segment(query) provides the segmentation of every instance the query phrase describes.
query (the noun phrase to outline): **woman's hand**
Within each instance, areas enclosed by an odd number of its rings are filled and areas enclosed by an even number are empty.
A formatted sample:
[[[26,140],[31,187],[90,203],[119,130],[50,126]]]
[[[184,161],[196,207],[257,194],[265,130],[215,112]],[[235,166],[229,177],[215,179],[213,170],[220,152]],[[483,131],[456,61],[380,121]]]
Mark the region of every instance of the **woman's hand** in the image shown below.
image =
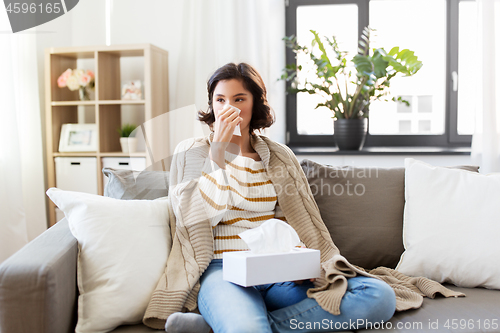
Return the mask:
[[[239,117],[238,111],[233,107],[227,104],[217,114],[214,124],[214,135],[210,151],[210,158],[217,163],[220,168],[225,169],[225,152],[233,135],[235,127],[240,124],[243,118]]]
[[[299,280],[295,281],[292,281],[292,282],[300,285],[301,284],[305,281],[308,281],[306,280]],[[314,278],[309,279],[310,282],[314,282],[316,279]]]
[[[235,108],[228,104],[227,104],[219,111],[214,124],[214,133],[213,142],[225,142],[229,143],[233,135],[235,127],[240,124],[243,118],[239,117],[239,113]]]

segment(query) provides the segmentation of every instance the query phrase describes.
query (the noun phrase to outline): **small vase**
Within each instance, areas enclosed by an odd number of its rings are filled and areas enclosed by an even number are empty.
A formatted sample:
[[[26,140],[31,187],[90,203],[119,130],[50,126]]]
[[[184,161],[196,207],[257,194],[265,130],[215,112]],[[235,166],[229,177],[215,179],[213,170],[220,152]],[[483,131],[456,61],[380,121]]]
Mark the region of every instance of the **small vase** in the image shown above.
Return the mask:
[[[368,121],[365,117],[361,119],[336,119],[334,122],[334,138],[339,150],[361,150],[364,144],[366,138],[368,125]]]
[[[133,137],[121,137],[120,140],[120,142],[123,154],[124,153],[133,153],[137,151],[137,138]]]
[[[79,90],[79,96],[81,101],[91,100],[90,99],[89,92],[86,87],[80,87]]]

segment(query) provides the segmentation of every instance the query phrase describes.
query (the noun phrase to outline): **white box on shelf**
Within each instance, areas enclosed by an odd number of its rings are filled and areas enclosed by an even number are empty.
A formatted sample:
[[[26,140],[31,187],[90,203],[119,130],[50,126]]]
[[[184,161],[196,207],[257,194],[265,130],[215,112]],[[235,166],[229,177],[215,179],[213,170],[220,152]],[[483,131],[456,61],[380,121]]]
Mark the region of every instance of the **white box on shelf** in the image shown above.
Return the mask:
[[[55,157],[56,187],[64,190],[82,192],[94,194],[98,194],[97,185],[97,158],[93,157]]]
[[[295,248],[291,252],[275,253],[255,254],[248,251],[223,252],[223,279],[245,287],[264,284],[308,279],[312,278],[316,278],[320,276],[320,250],[301,248]]]
[[[146,167],[146,157],[103,157],[101,161],[102,161],[102,168],[127,169],[125,170],[143,171]],[[103,174],[103,188],[105,187],[108,181],[108,177]]]

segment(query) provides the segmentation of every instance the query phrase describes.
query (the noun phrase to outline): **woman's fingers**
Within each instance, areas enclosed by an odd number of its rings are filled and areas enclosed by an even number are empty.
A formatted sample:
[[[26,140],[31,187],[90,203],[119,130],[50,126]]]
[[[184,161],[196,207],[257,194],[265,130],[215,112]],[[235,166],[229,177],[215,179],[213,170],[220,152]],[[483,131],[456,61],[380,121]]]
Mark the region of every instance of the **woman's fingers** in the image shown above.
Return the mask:
[[[232,127],[232,125],[236,126],[236,125],[243,120],[240,116],[239,118],[239,113],[232,107],[230,107],[230,108],[220,114],[219,115],[218,119],[220,123],[226,123],[228,127]]]
[[[219,118],[220,126],[222,130],[226,128],[230,128],[234,129],[235,126],[240,122],[239,117],[237,112],[235,112],[233,113],[228,115],[227,113],[223,115]]]
[[[297,281],[292,281],[292,282],[300,285],[301,284],[305,281],[307,280],[295,280]],[[314,282],[316,279],[314,278],[309,279],[310,282]]]
[[[237,125],[241,123],[243,119],[243,118],[238,116],[234,118],[232,122],[236,124]]]
[[[227,119],[227,121],[231,122],[235,119],[239,117],[239,114],[235,111],[229,115],[228,116],[226,119]]]
[[[224,119],[231,119],[231,120],[235,117],[239,115],[239,114],[234,107],[230,107],[225,110],[226,106],[220,111],[219,112],[219,117],[217,118]]]
[[[243,120],[239,115],[235,108],[229,105],[225,105],[218,113],[215,124],[215,132],[214,141],[218,141],[229,142],[232,137],[234,132],[234,128]]]

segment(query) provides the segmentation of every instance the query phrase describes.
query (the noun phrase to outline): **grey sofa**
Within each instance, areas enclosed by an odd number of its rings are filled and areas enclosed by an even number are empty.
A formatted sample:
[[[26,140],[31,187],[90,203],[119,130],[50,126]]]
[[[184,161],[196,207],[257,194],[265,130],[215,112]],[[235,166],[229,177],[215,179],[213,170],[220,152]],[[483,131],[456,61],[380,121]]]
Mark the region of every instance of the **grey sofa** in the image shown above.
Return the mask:
[[[335,167],[320,164],[304,159],[301,164],[310,184],[324,220],[341,252],[353,263],[369,269],[380,265],[394,267],[403,250],[401,237],[404,203],[404,168],[377,169],[376,177],[359,177],[359,168]],[[67,220],[63,219],[24,247],[0,265],[0,333],[53,333],[74,332],[77,319],[77,305],[78,291],[76,283],[76,272],[78,245],[69,229]],[[384,329],[366,329],[361,332],[500,332],[500,291],[481,288],[461,288],[445,283],[448,288],[466,293],[466,298],[446,298],[438,296],[434,299],[424,298],[422,308],[396,313]],[[363,184],[364,193],[358,196],[346,193],[325,193],[313,190],[326,181],[332,186],[336,184]],[[117,327],[113,332],[152,332],[156,331],[141,324]],[[331,171],[337,171],[338,177],[332,177]],[[352,229],[357,230],[356,237],[349,237],[354,234]],[[364,171],[375,171],[374,167]],[[358,230],[365,230],[365,236]],[[351,327],[345,327],[348,332]]]

